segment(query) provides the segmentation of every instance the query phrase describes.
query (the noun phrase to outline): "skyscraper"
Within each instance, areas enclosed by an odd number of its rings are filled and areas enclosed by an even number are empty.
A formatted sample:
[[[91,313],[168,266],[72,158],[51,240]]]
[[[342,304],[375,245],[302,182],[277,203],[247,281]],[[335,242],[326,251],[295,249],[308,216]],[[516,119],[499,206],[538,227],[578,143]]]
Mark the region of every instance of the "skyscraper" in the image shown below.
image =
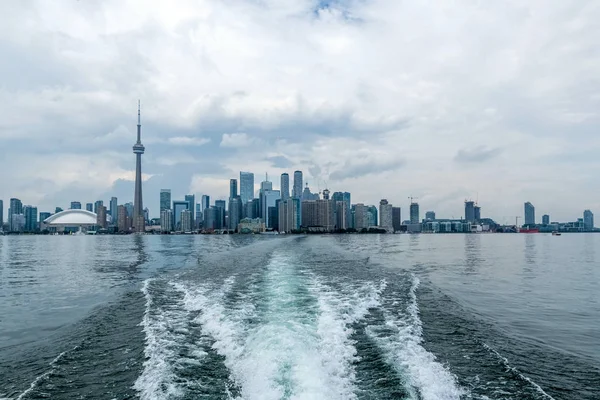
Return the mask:
[[[287,173],[282,173],[281,176],[280,187],[281,195],[281,199],[284,200],[288,199],[290,197],[289,188],[289,174]]]
[[[230,200],[238,196],[237,189],[238,188],[237,183],[237,179],[230,179],[230,185],[229,198]]]
[[[474,204],[476,204],[472,201],[466,201],[465,199],[465,219],[466,221],[471,223],[475,221],[475,215]]]
[[[267,210],[265,204],[265,192],[273,190],[272,189],[272,182],[268,181],[268,177],[266,175],[265,180],[266,181],[261,182],[261,185],[259,193],[260,210],[259,211],[259,218],[262,218],[265,223],[265,227],[266,225],[266,221],[267,215],[266,217]]]
[[[93,205],[94,207],[93,203],[86,203],[86,210],[90,212],[93,212]]]
[[[417,224],[420,222],[419,209],[419,204],[413,201],[410,205],[410,223],[413,224]]]
[[[426,211],[425,215],[425,219],[428,221],[432,221],[436,219],[436,215],[434,211]]]
[[[392,210],[392,222],[393,228],[395,232],[401,230],[402,221],[401,218],[401,208],[399,207],[393,207]]]
[[[184,232],[191,232],[192,230],[192,214],[190,210],[186,209],[181,212],[180,221],[181,219],[181,231]]]
[[[143,210],[142,187],[141,157],[145,150],[145,148],[141,142],[141,127],[140,104],[138,100],[138,113],[137,136],[137,140],[133,147],[133,151],[136,156],[136,173],[135,182],[134,205],[133,215],[132,219],[134,230],[137,232],[145,232],[145,224]]]
[[[96,223],[99,228],[106,228],[107,218],[106,211],[106,207],[102,205],[99,205],[97,211],[97,221]]]
[[[379,216],[380,222],[379,226],[384,229],[388,232],[393,232],[392,209],[392,205],[385,199],[381,199],[379,206]]]
[[[2,230],[4,222],[4,216],[3,212],[4,212],[3,200],[0,200],[0,230]]]
[[[125,232],[129,230],[128,221],[127,208],[123,205],[119,205],[117,209],[117,223],[118,231],[123,232]]]
[[[201,200],[201,205],[203,212],[210,207],[210,196],[208,195],[202,195]]]
[[[239,195],[230,199],[229,206],[229,229],[236,230],[241,219],[242,211],[241,201]]]
[[[278,227],[280,232],[288,232],[295,231],[300,229],[300,200],[296,198],[288,198],[287,200],[283,200],[279,202],[279,207],[278,214],[279,222]]]
[[[112,196],[110,202],[110,209],[111,221],[112,225],[116,225],[118,217],[118,210],[117,212],[118,205],[118,201],[117,197]]]
[[[168,209],[161,210],[160,216],[161,224],[161,231],[164,232],[169,232],[173,230],[173,212],[170,208]]]
[[[161,189],[160,192],[160,211],[171,209],[171,190],[169,189]]]
[[[188,210],[190,210],[192,220],[192,224],[195,219],[195,213],[194,215],[195,207],[195,195],[191,194],[185,196],[184,200],[188,202],[189,204]]]
[[[224,200],[216,200],[215,202],[216,214],[217,212],[216,219],[216,224],[215,229],[221,229],[225,227],[225,219],[226,213],[225,215],[226,207],[226,201]]]
[[[585,210],[583,214],[584,226],[584,230],[588,231],[592,231],[594,228],[594,217],[593,213],[589,210]]]
[[[348,229],[353,227],[352,222],[352,215],[351,194],[348,192],[334,192],[332,196],[332,199],[337,202],[338,201],[342,201],[346,204],[345,208],[347,213],[346,216],[346,221]]]
[[[181,224],[181,214],[184,210],[188,210],[190,206],[190,205],[189,201],[185,200],[183,201],[173,201],[173,210],[174,228],[176,231],[180,231],[182,227]]]
[[[38,231],[38,212],[37,207],[28,205],[23,208],[24,213],[25,221],[24,231],[32,233]]]
[[[273,228],[273,224],[269,217],[269,208],[276,206],[276,201],[281,198],[280,191],[276,190],[266,190],[261,192],[261,197],[263,202],[262,205],[263,209],[262,213],[265,227],[269,228]]]
[[[542,224],[545,225],[549,225],[550,223],[550,216],[548,214],[544,214],[542,217]]]
[[[293,188],[292,197],[301,199],[302,197],[303,185],[303,172],[298,170],[294,172],[294,177]]]
[[[250,172],[240,172],[240,197],[243,204],[245,204],[254,198],[254,174]]]
[[[348,223],[347,216],[348,216],[346,203],[343,201],[335,201],[334,199],[335,209],[336,225],[336,229],[343,230],[348,229]]]
[[[524,223],[526,225],[534,225],[535,223],[535,207],[530,202],[526,202],[525,204],[524,202],[524,216],[525,214]]]
[[[367,209],[364,204],[358,203],[353,206],[354,212],[354,222],[353,224],[355,229],[359,231],[363,229],[368,227],[367,213]]]
[[[481,219],[481,207],[476,205],[475,204],[474,211],[474,218],[475,222],[479,222]]]
[[[8,215],[9,231],[14,231],[16,227],[14,225],[14,220],[13,216],[18,215],[22,215],[23,213],[23,206],[22,201],[16,198],[12,198],[10,199]]]
[[[70,209],[81,209],[81,202],[77,201],[72,201],[70,204]]]
[[[101,200],[99,200],[94,203],[94,210],[93,212],[97,214],[98,212],[98,210],[99,206],[103,206],[103,201]]]

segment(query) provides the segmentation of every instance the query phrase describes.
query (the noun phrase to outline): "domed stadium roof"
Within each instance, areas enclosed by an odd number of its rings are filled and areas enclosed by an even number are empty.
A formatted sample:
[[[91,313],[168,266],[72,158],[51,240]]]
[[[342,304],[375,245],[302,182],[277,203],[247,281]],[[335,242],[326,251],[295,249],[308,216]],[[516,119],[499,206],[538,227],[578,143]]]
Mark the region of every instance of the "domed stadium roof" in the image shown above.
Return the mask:
[[[97,214],[86,210],[76,209],[70,209],[55,214],[43,221],[46,225],[53,226],[59,225],[66,226],[95,225],[97,221]]]

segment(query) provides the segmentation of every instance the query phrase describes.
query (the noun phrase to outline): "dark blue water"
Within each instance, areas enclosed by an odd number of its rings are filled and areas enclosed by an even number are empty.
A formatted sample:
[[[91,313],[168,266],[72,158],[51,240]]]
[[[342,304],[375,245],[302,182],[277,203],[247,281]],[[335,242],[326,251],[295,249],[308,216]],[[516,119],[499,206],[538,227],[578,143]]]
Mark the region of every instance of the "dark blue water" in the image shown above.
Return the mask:
[[[225,398],[262,399],[600,399],[600,262],[596,258],[600,235],[495,234],[491,235],[363,235],[266,237],[262,236],[44,236],[0,237],[0,398],[168,399]]]

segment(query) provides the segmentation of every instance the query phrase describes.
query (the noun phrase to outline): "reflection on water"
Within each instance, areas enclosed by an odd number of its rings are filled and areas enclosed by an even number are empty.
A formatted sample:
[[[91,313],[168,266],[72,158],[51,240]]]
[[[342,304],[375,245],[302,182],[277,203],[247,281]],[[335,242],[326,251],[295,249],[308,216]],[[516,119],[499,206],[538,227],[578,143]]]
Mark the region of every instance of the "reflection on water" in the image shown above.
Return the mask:
[[[478,268],[482,262],[481,249],[481,235],[477,234],[465,234],[464,237],[465,265],[464,273],[469,275],[472,274],[476,274]]]
[[[533,265],[537,263],[537,262],[536,239],[533,234],[525,234],[525,244],[524,253],[525,261],[527,265]]]

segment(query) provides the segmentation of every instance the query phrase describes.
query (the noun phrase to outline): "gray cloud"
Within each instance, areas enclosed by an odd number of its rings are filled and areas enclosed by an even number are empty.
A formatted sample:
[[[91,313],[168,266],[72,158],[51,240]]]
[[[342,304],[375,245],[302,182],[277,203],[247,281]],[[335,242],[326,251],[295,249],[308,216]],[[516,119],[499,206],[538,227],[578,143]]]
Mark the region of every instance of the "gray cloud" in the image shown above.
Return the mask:
[[[330,180],[335,181],[341,181],[347,179],[354,179],[363,177],[372,174],[380,174],[388,171],[395,170],[406,165],[406,160],[393,160],[386,162],[380,162],[358,163],[357,164],[349,163],[345,164],[341,169],[337,170],[330,174]]]
[[[496,157],[502,153],[503,149],[499,148],[488,148],[484,146],[478,146],[474,148],[464,149],[460,149],[455,156],[454,160],[459,163],[480,163],[488,161]]]

